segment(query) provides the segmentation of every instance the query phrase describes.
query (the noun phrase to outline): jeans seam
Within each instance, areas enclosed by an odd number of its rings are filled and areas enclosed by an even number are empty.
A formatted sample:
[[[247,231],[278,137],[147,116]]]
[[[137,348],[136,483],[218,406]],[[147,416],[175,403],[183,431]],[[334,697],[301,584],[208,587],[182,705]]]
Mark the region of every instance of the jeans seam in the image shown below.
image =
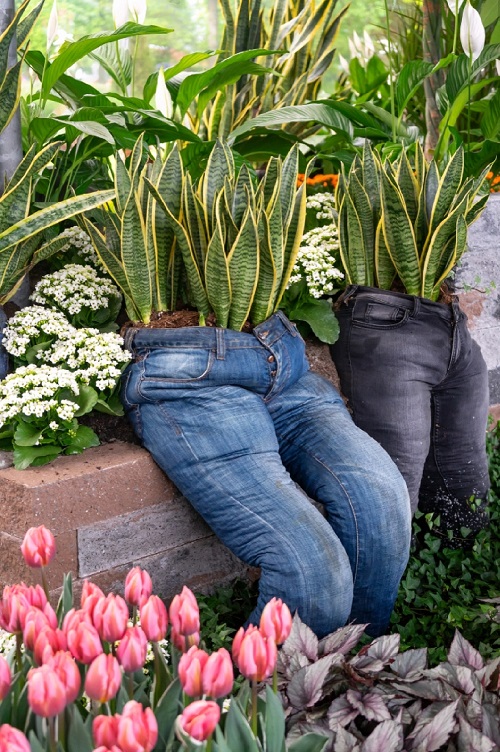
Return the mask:
[[[442,471],[439,460],[437,436],[438,427],[440,423],[440,410],[438,401],[433,394],[432,398],[434,406],[434,419],[431,440],[431,449],[433,453],[436,466],[442,481],[444,487],[449,494],[449,489],[447,481]]]

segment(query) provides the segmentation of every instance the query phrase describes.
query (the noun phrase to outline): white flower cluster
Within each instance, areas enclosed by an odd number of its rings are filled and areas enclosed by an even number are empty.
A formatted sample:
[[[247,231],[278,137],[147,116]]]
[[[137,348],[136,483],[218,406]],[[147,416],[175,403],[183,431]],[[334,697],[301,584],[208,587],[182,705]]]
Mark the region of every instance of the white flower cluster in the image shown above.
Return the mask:
[[[31,365],[18,368],[15,372],[8,375],[5,380],[0,383],[0,427],[19,415],[41,417],[53,413],[54,418],[52,427],[58,426],[57,418],[64,421],[72,420],[79,407],[74,401],[66,399],[60,400],[58,393],[60,389],[69,389],[76,397],[79,393],[79,388],[75,374],[69,371],[46,365]]]
[[[72,331],[66,334],[47,349],[40,352],[38,356],[41,360],[54,366],[60,366],[68,368],[73,372],[78,381],[93,386],[99,391],[107,389],[113,389],[122,372],[122,366],[130,360],[131,354],[123,349],[123,340],[119,335],[112,333],[101,333],[96,329],[89,328],[83,329],[72,328]]]
[[[307,210],[314,211],[316,212],[316,219],[321,220],[328,220],[332,222],[335,216],[335,198],[334,194],[327,192],[322,192],[308,196],[306,200],[306,206]]]
[[[54,338],[59,339],[67,336],[75,329],[61,312],[39,306],[29,306],[18,311],[8,322],[4,330],[3,344],[6,350],[14,356],[21,357],[25,354],[29,347],[39,342],[44,334],[46,339]]]
[[[61,270],[44,276],[36,286],[34,291],[30,297],[36,303],[50,307],[55,307],[66,312],[70,315],[75,315],[79,313],[85,308],[95,311],[108,308],[112,297],[121,297],[119,290],[112,282],[99,276],[92,267],[75,264],[69,264]]]
[[[336,280],[342,280],[344,275],[335,265],[335,254],[339,248],[338,236],[334,224],[322,227],[315,228],[304,234],[292,275],[287,287],[305,277],[308,290],[312,297],[319,298],[334,291]]]
[[[16,635],[12,634],[0,629],[0,655],[6,657],[8,653],[9,653],[16,648]],[[24,652],[24,643],[21,648]]]
[[[64,230],[56,239],[67,238],[67,242],[60,250],[60,252],[65,252],[72,248],[74,248],[79,256],[88,263],[97,268],[103,268],[100,260],[96,253],[89,235],[77,226],[72,226]]]

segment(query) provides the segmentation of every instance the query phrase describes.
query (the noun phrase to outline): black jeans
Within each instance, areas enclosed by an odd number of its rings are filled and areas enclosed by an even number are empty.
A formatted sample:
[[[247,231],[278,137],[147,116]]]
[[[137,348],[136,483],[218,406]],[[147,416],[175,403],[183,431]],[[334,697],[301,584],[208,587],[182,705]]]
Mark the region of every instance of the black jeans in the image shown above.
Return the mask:
[[[486,500],[489,484],[485,439],[489,402],[487,369],[479,347],[468,332],[466,315],[461,311],[456,296],[449,305],[405,294],[359,286],[350,286],[339,300],[337,314],[340,324],[340,338],[330,349],[340,378],[343,393],[348,399],[355,423],[380,443],[396,463],[407,483],[413,513],[419,507],[422,511],[440,514],[442,531],[452,530],[456,545],[464,538],[463,527],[476,532],[487,525]]]

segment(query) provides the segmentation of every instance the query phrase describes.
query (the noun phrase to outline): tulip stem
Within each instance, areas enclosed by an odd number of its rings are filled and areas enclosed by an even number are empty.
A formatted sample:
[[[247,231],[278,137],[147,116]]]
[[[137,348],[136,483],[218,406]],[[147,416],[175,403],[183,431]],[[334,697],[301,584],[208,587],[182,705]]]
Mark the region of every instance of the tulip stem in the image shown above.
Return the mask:
[[[42,586],[48,601],[49,599],[49,593],[48,584],[45,573],[45,568],[43,567],[42,566],[41,571]]]
[[[128,693],[130,701],[131,700],[133,700],[134,696],[134,682],[133,675],[130,671],[127,675]]]
[[[258,731],[257,720],[257,683],[254,679],[252,682],[252,709],[251,724],[253,733],[256,738]]]
[[[206,752],[211,752],[212,748],[212,740],[213,736],[212,734],[208,737],[206,745]]]
[[[134,605],[133,607],[132,614],[132,620],[133,626],[136,626],[137,622],[137,606]]]
[[[55,718],[51,716],[48,720],[49,734],[49,746],[50,752],[57,752],[57,738],[56,731]]]
[[[273,678],[272,687],[274,693],[277,694],[278,684],[278,680],[277,667],[275,666],[273,674]]]
[[[22,669],[22,654],[21,647],[23,643],[22,634],[16,632],[16,663],[18,672],[21,673]]]

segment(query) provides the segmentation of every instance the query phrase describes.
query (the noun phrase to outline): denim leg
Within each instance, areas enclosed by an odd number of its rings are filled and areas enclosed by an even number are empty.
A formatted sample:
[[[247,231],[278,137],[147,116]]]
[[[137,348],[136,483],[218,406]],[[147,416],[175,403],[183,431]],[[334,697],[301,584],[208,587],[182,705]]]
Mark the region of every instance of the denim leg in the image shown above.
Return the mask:
[[[275,425],[283,461],[292,476],[311,498],[323,504],[329,522],[348,554],[353,574],[354,591],[351,620],[369,623],[368,633],[377,636],[386,630],[397,594],[399,583],[408,559],[410,538],[411,516],[408,494],[404,481],[393,462],[380,445],[354,424],[339,394],[329,382],[309,372],[281,396],[273,399],[268,406]]]
[[[257,624],[263,606],[273,596],[282,598],[320,636],[345,624],[351,611],[352,597],[352,576],[348,556],[337,535],[303,492],[295,485],[282,463],[272,420],[261,397],[245,389],[232,386],[222,386],[192,391],[185,389],[165,390],[165,400],[129,406],[129,414],[145,445],[156,461],[204,518],[220,539],[239,557],[249,564],[261,567],[260,589],[257,607],[249,619]]]

